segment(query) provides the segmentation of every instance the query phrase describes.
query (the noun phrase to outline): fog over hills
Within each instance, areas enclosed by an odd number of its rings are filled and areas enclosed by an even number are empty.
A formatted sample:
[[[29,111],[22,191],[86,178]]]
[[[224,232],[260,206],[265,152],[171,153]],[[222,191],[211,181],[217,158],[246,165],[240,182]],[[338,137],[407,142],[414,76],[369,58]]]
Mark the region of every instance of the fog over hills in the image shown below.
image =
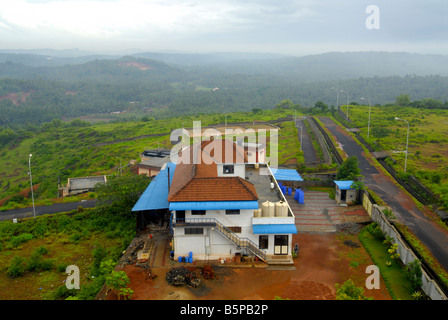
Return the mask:
[[[176,114],[223,113],[237,111],[249,111],[255,108],[270,109],[286,98],[305,107],[313,106],[319,100],[331,106],[336,104],[337,89],[347,93],[339,101],[359,102],[361,97],[369,97],[373,104],[393,103],[400,94],[408,94],[412,100],[431,98],[445,103],[448,99],[448,56],[392,52],[335,52],[297,57],[266,53],[205,53],[139,52],[126,55],[97,55],[91,52],[73,51],[18,51],[9,50],[0,54],[0,124],[50,121],[55,118],[72,117],[129,109],[129,103],[133,101],[141,113],[150,112],[153,117],[164,117]]]
[[[181,68],[190,67],[197,67],[201,70],[205,69],[228,73],[261,74],[291,76],[297,79],[309,81],[366,77],[373,77],[415,75],[435,75],[448,76],[448,56],[444,55],[407,53],[403,52],[332,52],[314,55],[308,55],[300,57],[266,53],[246,53],[242,52],[216,53],[181,53],[159,52],[140,52],[126,55],[134,57],[160,61]],[[35,67],[52,67],[68,65],[78,65],[97,60],[112,60],[121,59],[120,55],[102,55],[76,50],[66,50],[62,51],[52,50],[20,50],[7,52],[4,50],[0,52],[0,63],[10,62]],[[15,76],[1,73],[0,76]]]

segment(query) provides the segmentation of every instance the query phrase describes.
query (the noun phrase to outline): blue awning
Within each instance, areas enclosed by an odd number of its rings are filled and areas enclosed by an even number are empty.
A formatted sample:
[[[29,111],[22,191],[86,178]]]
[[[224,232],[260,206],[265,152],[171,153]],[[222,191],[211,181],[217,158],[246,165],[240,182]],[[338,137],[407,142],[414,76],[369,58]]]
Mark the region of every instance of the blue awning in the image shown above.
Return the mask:
[[[273,172],[274,178],[278,181],[303,181],[303,180],[297,171],[292,169],[279,169],[271,168],[272,174]]]
[[[171,185],[176,165],[173,163],[169,162],[164,169],[159,172],[151,182],[146,189],[132,209],[132,211],[143,211],[147,210],[168,209],[169,207],[169,203],[167,199],[168,195],[168,170],[169,168],[170,182]]]
[[[259,209],[258,201],[192,201],[188,202],[170,202],[169,207],[170,210],[232,210],[241,209],[239,210],[248,209]]]
[[[338,186],[340,190],[348,190],[353,189],[352,185],[354,181],[334,181],[334,183]]]
[[[295,225],[296,224],[255,224],[251,227],[253,227],[253,233],[256,234],[297,234],[297,229]]]

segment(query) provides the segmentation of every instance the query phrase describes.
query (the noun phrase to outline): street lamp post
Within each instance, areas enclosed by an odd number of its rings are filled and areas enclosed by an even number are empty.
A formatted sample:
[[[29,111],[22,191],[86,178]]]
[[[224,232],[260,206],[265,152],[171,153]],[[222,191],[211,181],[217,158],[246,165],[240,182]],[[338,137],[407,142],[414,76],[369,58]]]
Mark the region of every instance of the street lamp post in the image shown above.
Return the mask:
[[[348,121],[349,106],[349,95],[347,91],[347,105],[346,120]]]
[[[341,93],[345,91],[337,89],[333,87],[331,89],[337,90],[336,91],[337,94],[336,109],[339,110],[339,95],[340,91]]]
[[[347,95],[347,106],[346,117],[346,121],[348,121],[349,104],[349,93],[347,91],[341,90],[341,92],[345,92]]]
[[[368,131],[367,138],[369,138],[370,128],[371,111],[371,104],[370,99],[362,98],[360,99],[364,100],[368,100],[369,104],[369,109],[368,124]]]
[[[398,118],[399,117],[395,117],[395,120],[401,120],[406,122],[408,126],[407,135],[406,146],[405,163],[404,169],[404,173],[406,173],[407,160],[408,150],[409,133],[409,122],[407,120]]]
[[[300,151],[302,151],[302,127],[300,124]],[[296,114],[294,115],[295,119],[295,127],[298,128],[299,128],[298,124],[297,123]]]
[[[32,154],[29,154],[29,172],[30,178],[31,192],[32,198],[33,210],[33,214],[35,220],[36,218],[35,207],[34,200],[33,187],[32,182],[31,165],[31,160]]]

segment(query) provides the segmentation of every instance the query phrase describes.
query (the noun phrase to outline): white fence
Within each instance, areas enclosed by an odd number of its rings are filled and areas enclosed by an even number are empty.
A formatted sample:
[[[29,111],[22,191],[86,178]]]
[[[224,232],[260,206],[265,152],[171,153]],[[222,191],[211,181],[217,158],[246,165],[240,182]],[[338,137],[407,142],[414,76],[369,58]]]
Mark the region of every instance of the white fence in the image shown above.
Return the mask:
[[[400,258],[404,265],[406,265],[411,262],[418,259],[417,257],[402,239],[401,236],[394,226],[388,221],[384,214],[377,205],[370,202],[367,195],[364,193],[363,202],[363,206],[369,214],[374,222],[376,222],[384,234],[392,238],[398,246],[397,251],[400,255]],[[448,300],[447,296],[443,292],[435,281],[422,269],[422,290],[431,300]]]

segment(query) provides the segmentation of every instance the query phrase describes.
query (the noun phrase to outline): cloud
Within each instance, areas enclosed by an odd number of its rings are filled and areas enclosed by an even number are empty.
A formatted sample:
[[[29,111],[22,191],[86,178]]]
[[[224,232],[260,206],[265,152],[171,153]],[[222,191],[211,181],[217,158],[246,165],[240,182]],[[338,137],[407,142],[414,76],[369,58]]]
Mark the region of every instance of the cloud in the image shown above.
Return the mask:
[[[380,42],[385,46],[403,42],[412,43],[421,42],[445,44],[447,36],[446,0],[429,0],[424,2],[420,0],[346,0],[342,1],[324,0],[127,0],[0,0],[0,28],[1,46],[21,46],[41,43],[72,47],[84,44],[100,46],[145,46],[171,49],[212,48],[262,48],[266,51],[288,50],[294,47],[314,46],[320,50],[325,47],[329,51],[339,48],[353,50],[356,46],[366,48],[370,43],[373,50]],[[370,4],[376,4],[381,10],[381,29],[373,31],[365,29],[366,7]]]

